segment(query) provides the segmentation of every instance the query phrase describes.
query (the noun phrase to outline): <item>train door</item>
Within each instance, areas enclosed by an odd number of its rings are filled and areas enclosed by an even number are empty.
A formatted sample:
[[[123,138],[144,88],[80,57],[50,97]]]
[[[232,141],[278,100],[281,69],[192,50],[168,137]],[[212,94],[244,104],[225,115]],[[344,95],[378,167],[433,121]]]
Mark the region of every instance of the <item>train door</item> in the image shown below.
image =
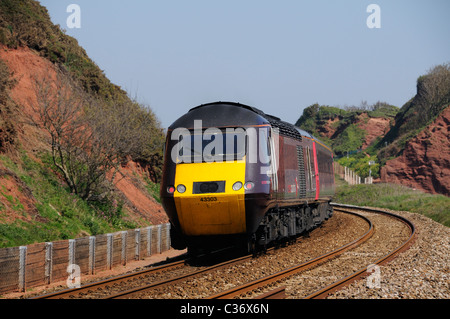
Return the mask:
[[[312,150],[310,146],[306,146],[305,149],[305,164],[306,186],[306,193],[308,198],[312,197],[315,198],[316,196],[316,180],[314,159],[314,155],[312,154]]]
[[[278,179],[279,155],[280,157],[279,150],[279,134],[278,130],[275,130],[271,129],[270,132],[269,143],[271,158],[270,164],[271,178],[271,187],[273,191],[274,196],[276,199],[279,195],[278,194]]]
[[[315,197],[316,201],[319,197],[320,189],[319,177],[318,162],[318,153],[316,148],[316,144],[313,140],[313,152],[314,170],[315,187],[316,191]]]

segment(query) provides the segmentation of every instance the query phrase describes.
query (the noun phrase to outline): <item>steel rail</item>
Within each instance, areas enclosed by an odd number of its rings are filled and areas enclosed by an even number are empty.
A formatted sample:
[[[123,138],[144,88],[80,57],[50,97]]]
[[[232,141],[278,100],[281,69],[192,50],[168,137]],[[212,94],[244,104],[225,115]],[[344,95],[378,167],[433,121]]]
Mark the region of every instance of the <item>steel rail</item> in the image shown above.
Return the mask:
[[[331,252],[311,260],[307,262],[263,278],[209,297],[207,299],[219,299],[230,298],[269,284],[291,275],[311,268],[315,266],[339,255],[346,251],[359,245],[370,238],[374,232],[374,228],[370,220],[366,217],[353,212],[342,210],[343,212],[355,215],[364,219],[370,226],[368,231],[361,237]],[[136,273],[121,276],[82,286],[81,288],[75,289],[69,289],[36,297],[32,299],[44,299],[65,298],[78,295],[84,292],[88,292],[102,287],[109,286],[125,281],[129,281],[134,278],[144,276],[152,273],[166,271],[178,267],[185,262],[184,260],[153,268]],[[166,280],[105,297],[105,299],[113,299],[128,298],[152,289],[175,283],[207,272],[229,266],[252,258],[252,255],[242,257],[228,261],[197,271]],[[411,222],[404,218],[394,214],[379,210],[346,205],[332,204],[336,208],[348,208],[371,211],[390,215],[403,221],[411,230],[411,234],[410,239],[391,253],[380,259],[377,264],[390,260],[393,256],[407,249],[414,237],[414,226]],[[307,296],[307,298],[323,298],[331,292],[346,284],[355,277],[362,276],[366,269],[364,268],[352,275],[343,279],[336,283]],[[277,298],[284,298],[285,294],[285,287],[275,289],[259,297],[264,299]]]
[[[123,282],[132,280],[143,276],[150,275],[155,273],[168,271],[177,268],[185,264],[185,260],[181,260],[164,265],[160,266],[129,274],[119,276],[84,285],[78,288],[67,289],[34,297],[29,299],[62,299],[67,298],[89,292],[90,291],[97,290],[104,287],[122,283]]]
[[[410,234],[409,238],[395,249],[378,260],[370,264],[380,265],[384,264],[395,258],[400,253],[407,250],[413,243],[416,235],[414,223],[403,217],[383,210],[371,208],[362,207],[350,205],[345,205],[333,203],[334,207],[346,208],[363,210],[368,211],[375,213],[387,215],[398,219],[407,225],[410,230]],[[342,288],[343,287],[348,285],[354,281],[363,277],[367,275],[367,267],[365,267],[360,269],[352,274],[321,289],[305,297],[304,299],[324,299],[331,293]]]
[[[366,221],[369,225],[369,230],[359,238],[335,250],[308,261],[278,272],[274,274],[258,279],[211,296],[207,297],[207,299],[227,299],[235,297],[256,289],[272,284],[282,279],[303,271],[310,269],[319,264],[336,257],[348,250],[360,245],[371,237],[374,232],[374,228],[372,222],[364,216],[351,212],[345,212],[359,217]]]
[[[214,270],[216,270],[246,261],[251,259],[254,255],[247,255],[242,257],[241,257],[220,263],[197,271],[188,274],[182,275],[166,280],[165,280],[148,285],[124,291],[110,296],[106,296],[101,299],[125,299],[130,298],[139,294],[144,293],[150,290],[173,284],[177,282],[186,280],[207,272]]]
[[[284,299],[286,298],[286,294],[285,293],[286,287],[284,286],[277,288],[258,296],[253,299]]]

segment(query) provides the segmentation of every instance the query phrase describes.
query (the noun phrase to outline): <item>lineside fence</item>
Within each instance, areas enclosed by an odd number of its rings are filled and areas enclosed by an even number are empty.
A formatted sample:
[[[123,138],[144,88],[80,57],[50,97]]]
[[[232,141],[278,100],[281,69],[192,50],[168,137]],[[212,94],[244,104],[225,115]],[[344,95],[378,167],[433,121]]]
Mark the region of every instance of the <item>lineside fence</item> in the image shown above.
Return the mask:
[[[333,162],[334,168],[334,172],[337,174],[349,184],[352,185],[361,184],[362,180],[361,177],[347,167],[345,167],[341,165],[337,162]],[[373,177],[368,177],[363,179],[364,184],[372,184],[373,182]]]
[[[140,260],[155,254],[161,253],[170,249],[170,223],[143,228],[107,234],[60,241],[32,244],[32,245],[0,249],[0,294],[17,291],[23,292],[28,288],[40,286],[67,279],[71,276],[74,264],[80,275],[90,275],[102,270],[110,270],[115,267],[127,264],[127,261]]]

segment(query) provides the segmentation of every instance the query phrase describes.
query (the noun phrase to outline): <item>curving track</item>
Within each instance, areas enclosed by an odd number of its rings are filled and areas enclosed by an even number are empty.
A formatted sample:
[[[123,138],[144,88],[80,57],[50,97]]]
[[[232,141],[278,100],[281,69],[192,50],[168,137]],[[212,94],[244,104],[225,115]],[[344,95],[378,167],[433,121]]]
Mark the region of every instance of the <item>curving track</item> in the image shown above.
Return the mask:
[[[323,298],[332,291],[367,273],[367,265],[386,262],[411,245],[414,235],[414,225],[402,217],[379,210],[345,206],[334,204],[338,217],[327,222],[337,223],[312,232],[308,240],[313,240],[314,236],[318,236],[315,243],[328,242],[322,249],[315,252],[308,258],[305,247],[298,243],[284,248],[272,250],[265,255],[255,258],[249,255],[207,267],[195,267],[187,265],[184,260],[139,272],[83,286],[79,289],[67,290],[37,297],[38,298],[201,298],[219,299],[224,298]],[[332,244],[332,239],[338,235],[332,228],[337,228],[342,233],[350,219],[357,224],[359,231]],[[373,257],[363,261],[352,261],[354,256],[366,255],[380,245],[383,257],[373,261]],[[331,268],[338,280],[314,282],[311,278],[324,276],[331,271],[326,268]],[[288,260],[299,260],[292,266],[280,261],[285,250]],[[334,271],[347,262],[353,271]],[[306,255],[294,258],[292,251],[295,247]],[[382,225],[394,224],[398,225],[390,230]],[[306,287],[306,290],[298,291],[299,286]],[[262,266],[265,259],[270,266]],[[381,252],[374,254],[379,257]],[[353,217],[346,217],[349,213]],[[394,223],[394,219],[400,222]],[[353,270],[358,267],[358,271]]]
[[[338,257],[330,262],[318,267],[310,272],[297,277],[291,278],[283,283],[285,286],[270,291],[260,297],[251,296],[255,298],[273,298],[272,293],[281,298],[289,297],[294,298],[316,299],[325,298],[332,292],[337,290],[364,276],[371,275],[368,271],[391,260],[400,253],[411,246],[415,237],[415,227],[413,223],[403,217],[381,210],[369,208],[364,208],[355,206],[334,204],[335,211],[347,212],[348,213],[356,211],[374,221],[376,231],[373,235],[373,238],[352,251],[345,256]],[[328,284],[323,284],[336,276],[343,276],[337,280],[333,281]],[[359,266],[360,268],[356,271],[352,272],[351,270]],[[234,296],[240,294],[234,293],[229,296]],[[259,281],[264,283],[264,278]],[[242,294],[248,291],[242,290]],[[380,255],[383,257],[377,259]],[[275,277],[272,281],[276,281]],[[239,290],[238,286],[235,290]],[[289,294],[286,290],[290,290]]]
[[[409,237],[394,249],[388,252],[382,257],[377,260],[340,280],[333,283],[306,296],[305,299],[313,299],[326,298],[331,292],[335,291],[368,274],[368,269],[375,268],[370,265],[375,265],[379,266],[388,262],[397,256],[397,255],[406,250],[413,244],[415,237],[415,227],[413,223],[407,219],[398,215],[383,210],[368,208],[362,208],[354,206],[334,204],[334,207],[363,210],[372,213],[384,215],[402,222],[409,230]]]

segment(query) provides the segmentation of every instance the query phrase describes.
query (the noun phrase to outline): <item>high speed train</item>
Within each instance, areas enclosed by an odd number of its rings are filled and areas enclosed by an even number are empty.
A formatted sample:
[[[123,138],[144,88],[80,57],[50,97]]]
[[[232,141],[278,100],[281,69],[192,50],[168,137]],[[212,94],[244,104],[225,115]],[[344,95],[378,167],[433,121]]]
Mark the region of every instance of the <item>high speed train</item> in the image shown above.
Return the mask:
[[[230,246],[239,246],[251,251],[275,241],[289,240],[302,233],[307,232],[332,216],[333,211],[330,203],[335,191],[333,165],[333,154],[331,149],[309,133],[251,106],[233,102],[214,102],[195,107],[179,118],[168,129],[165,147],[163,173],[160,190],[161,202],[171,222],[171,246],[176,249],[187,249],[190,253]]]

